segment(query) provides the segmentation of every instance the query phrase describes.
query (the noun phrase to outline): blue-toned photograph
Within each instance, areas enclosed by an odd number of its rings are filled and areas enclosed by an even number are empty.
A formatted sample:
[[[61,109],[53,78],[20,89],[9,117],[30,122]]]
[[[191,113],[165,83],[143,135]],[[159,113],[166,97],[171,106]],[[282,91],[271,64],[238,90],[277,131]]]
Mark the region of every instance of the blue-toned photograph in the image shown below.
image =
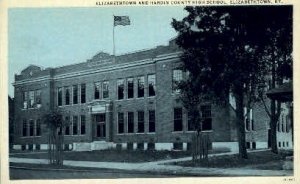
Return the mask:
[[[8,88],[9,116],[9,174],[11,180],[48,179],[98,179],[143,178],[206,177],[258,176],[294,176],[293,69],[293,5],[277,6],[129,6],[82,8],[8,8],[8,66],[9,84]]]

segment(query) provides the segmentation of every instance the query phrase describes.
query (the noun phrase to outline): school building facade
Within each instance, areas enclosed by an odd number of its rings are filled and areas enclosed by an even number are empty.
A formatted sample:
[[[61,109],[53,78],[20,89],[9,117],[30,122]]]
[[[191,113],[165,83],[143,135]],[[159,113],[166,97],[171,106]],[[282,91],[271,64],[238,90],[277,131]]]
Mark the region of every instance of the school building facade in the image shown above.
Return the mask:
[[[15,110],[14,124],[15,128],[14,143],[13,149],[33,150],[47,149],[48,138],[46,125],[42,121],[43,114],[57,108],[63,113],[63,117],[66,122],[71,122],[63,129],[65,149],[77,151],[96,150],[116,148],[127,149],[143,149],[170,150],[174,149],[185,150],[189,149],[192,137],[194,133],[193,126],[189,120],[189,116],[179,98],[180,91],[175,87],[177,83],[185,78],[186,74],[178,68],[180,63],[180,51],[173,40],[166,46],[159,46],[155,48],[126,54],[118,56],[114,56],[101,52],[85,62],[54,68],[41,69],[40,67],[32,65],[23,70],[19,75],[15,75]],[[202,115],[205,120],[201,128],[208,133],[212,142],[212,148],[224,147],[237,151],[238,147],[234,113],[234,106],[222,107],[204,103],[201,107]],[[268,118],[260,108],[252,108],[249,120],[245,122],[246,137],[248,149],[268,148]]]

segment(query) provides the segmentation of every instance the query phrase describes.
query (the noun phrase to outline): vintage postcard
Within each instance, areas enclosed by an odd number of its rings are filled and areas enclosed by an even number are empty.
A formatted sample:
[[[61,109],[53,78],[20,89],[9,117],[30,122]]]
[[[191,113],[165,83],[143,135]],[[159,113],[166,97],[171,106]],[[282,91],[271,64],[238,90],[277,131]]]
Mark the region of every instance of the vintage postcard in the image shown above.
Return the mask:
[[[0,1],[1,78],[1,182],[6,183],[90,183],[149,182],[170,183],[208,182],[237,183],[245,182],[254,183],[300,183],[298,165],[298,111],[297,85],[299,77],[297,73],[299,56],[296,39],[299,31],[299,2],[284,0],[181,0],[159,1],[154,0],[94,1],[13,1]]]

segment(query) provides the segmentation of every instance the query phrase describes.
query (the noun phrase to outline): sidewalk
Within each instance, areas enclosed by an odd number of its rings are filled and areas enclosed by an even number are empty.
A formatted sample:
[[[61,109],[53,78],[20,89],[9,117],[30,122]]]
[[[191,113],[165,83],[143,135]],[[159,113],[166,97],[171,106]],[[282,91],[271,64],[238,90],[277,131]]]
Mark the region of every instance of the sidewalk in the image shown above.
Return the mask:
[[[158,161],[153,162],[133,163],[108,162],[100,162],[84,161],[64,160],[64,165],[67,166],[83,167],[88,168],[111,169],[116,169],[120,170],[144,172],[161,173],[184,175],[196,176],[198,175],[221,176],[286,176],[293,175],[293,171],[279,170],[261,170],[257,169],[237,168],[215,168],[193,167],[185,167],[173,165],[163,165],[169,163],[183,161],[187,161],[192,159],[192,157],[186,157],[184,158],[174,159]],[[48,164],[48,159],[37,159],[21,158],[17,158],[11,157],[8,161],[15,163],[20,163],[43,164]],[[228,153],[213,154],[208,156],[216,156],[236,154],[236,153],[232,152]]]

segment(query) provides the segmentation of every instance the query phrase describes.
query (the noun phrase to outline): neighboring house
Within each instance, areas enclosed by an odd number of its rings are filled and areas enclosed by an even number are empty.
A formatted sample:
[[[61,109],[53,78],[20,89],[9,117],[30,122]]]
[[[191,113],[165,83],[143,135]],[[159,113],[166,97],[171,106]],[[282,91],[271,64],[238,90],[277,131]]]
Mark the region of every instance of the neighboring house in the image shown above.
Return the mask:
[[[115,57],[101,52],[86,62],[54,68],[41,69],[40,67],[31,65],[22,71],[20,75],[15,75],[15,122],[16,126],[15,133],[14,149],[32,150],[39,149],[47,149],[47,129],[41,118],[44,113],[57,108],[63,111],[64,119],[72,123],[64,129],[65,149],[71,149],[76,151],[85,150],[98,150],[118,147],[125,149],[143,149],[170,150],[174,149],[185,150],[190,149],[191,138],[194,132],[188,117],[188,113],[183,107],[179,99],[179,92],[176,88],[176,82],[182,80],[187,76],[179,68],[180,51],[173,40],[166,46],[159,46],[155,48],[126,54]],[[213,148],[222,147],[227,147],[237,152],[238,146],[232,106],[222,107],[204,103],[201,107],[202,115],[206,120],[203,124],[202,129],[210,134]],[[248,148],[267,148],[267,129],[266,120],[254,114],[250,119],[250,124],[246,125]]]
[[[278,149],[292,149],[293,147],[293,137],[292,139],[293,134],[292,133],[293,131],[291,119],[292,118],[291,113],[291,108],[292,103],[291,103],[286,102],[281,104],[281,113],[278,121],[277,128],[277,143]]]
[[[269,131],[268,133],[269,125],[269,118],[266,112],[262,103],[256,103],[250,108],[244,107],[244,119],[245,127],[246,145],[247,149],[254,149],[267,148],[269,147],[268,142],[268,137]],[[229,102],[231,106],[232,110],[232,114],[230,116],[232,119],[232,121],[235,121],[235,117],[236,117],[235,113],[236,105],[235,98],[230,93],[229,98]]]
[[[277,125],[277,143],[278,149],[292,149],[293,147],[293,94],[293,85],[292,81],[288,80],[285,80],[283,84],[275,88],[270,90],[267,92],[267,96],[272,99],[277,100],[281,102],[281,112]]]
[[[9,96],[8,95],[8,99],[9,113],[9,123],[8,121],[9,125],[9,149],[12,149],[13,147],[14,130],[14,99]]]

